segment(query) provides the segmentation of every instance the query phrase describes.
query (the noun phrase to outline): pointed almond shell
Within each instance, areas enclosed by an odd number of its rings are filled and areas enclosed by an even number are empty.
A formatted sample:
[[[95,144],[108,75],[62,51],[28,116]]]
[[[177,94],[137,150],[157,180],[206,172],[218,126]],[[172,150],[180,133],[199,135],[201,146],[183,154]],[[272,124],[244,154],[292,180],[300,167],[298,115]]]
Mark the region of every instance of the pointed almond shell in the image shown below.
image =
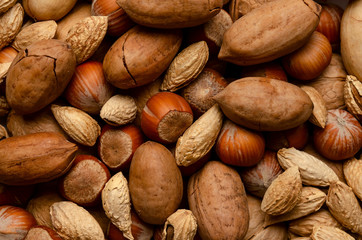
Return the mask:
[[[77,62],[79,64],[85,61],[92,56],[97,49],[101,43],[106,34],[108,25],[108,16],[90,16],[92,17],[87,17],[79,21],[71,27],[69,31],[65,40],[67,42],[71,45],[76,56]]]
[[[327,111],[326,104],[321,94],[314,88],[313,87],[304,85],[305,86],[301,86],[301,89],[305,91],[313,102],[313,110],[309,120],[311,123],[319,127],[324,128],[326,123],[327,117]]]
[[[261,210],[271,215],[279,215],[284,214],[290,211],[295,207],[299,200],[301,195],[302,189],[302,182],[299,171],[297,166],[293,166],[288,169],[277,177],[271,184],[265,193],[261,205]]]
[[[351,158],[343,163],[343,172],[347,183],[352,189],[356,196],[361,200],[362,200],[362,159]]]
[[[2,15],[0,15],[0,49],[1,49],[11,43],[16,36],[20,30],[23,22],[24,14],[24,10],[21,4],[17,3],[5,13]]]
[[[296,165],[299,167],[300,172],[302,180],[304,185],[321,186],[329,186],[333,182],[338,181],[338,177],[335,173],[330,167],[320,160],[309,154],[303,151],[298,150],[294,148],[281,148],[277,153],[278,160],[283,169],[286,169]]]
[[[307,237],[308,236],[312,233],[313,227],[317,225],[321,225],[335,227],[342,229],[342,227],[338,221],[334,218],[328,210],[324,209],[320,209],[319,211],[298,219],[290,221],[288,230],[293,233],[298,235]]]
[[[350,230],[355,233],[362,235],[362,209],[357,199],[352,190],[349,186],[342,182],[339,181],[331,184],[327,196],[326,203],[331,213],[342,225]]]
[[[216,104],[206,112],[190,126],[178,140],[176,145],[175,154],[176,161],[177,165],[182,166],[188,166],[196,162],[208,153],[214,145],[216,141],[218,135],[221,129],[223,120],[223,114],[217,104]]]
[[[205,41],[201,41],[192,44],[184,49],[174,58],[166,72],[165,76],[161,85],[160,89],[164,91],[169,91],[173,92],[187,85],[199,75],[208,61],[209,54],[209,50],[207,45]]]
[[[73,139],[79,143],[88,146],[92,146],[95,144],[98,137],[100,135],[101,129],[96,120],[95,120],[89,115],[83,111],[73,107],[65,106],[61,106],[53,104],[51,106],[51,111],[53,112],[54,116],[59,124],[68,135]]]
[[[132,96],[122,95],[118,94],[113,96],[105,103],[101,109],[100,114],[101,118],[109,124],[115,126],[126,125],[124,124],[130,123],[136,118],[137,110],[137,106],[135,101]]]
[[[70,201],[60,201],[52,204],[50,208],[50,214],[53,227],[56,232],[65,240],[72,240],[76,239],[81,240],[101,240],[105,239],[103,232],[100,226],[93,216],[85,209]]]
[[[107,182],[102,192],[102,200],[103,208],[107,216],[111,221],[119,230],[123,232],[124,237],[130,240],[134,239],[131,232],[131,223],[132,225],[131,216],[131,208],[130,197],[127,179],[124,176],[122,172],[118,172]]]
[[[293,209],[287,213],[277,216],[266,215],[264,226],[268,226],[277,223],[281,222],[288,221],[303,217],[308,215],[319,210],[325,202],[326,198],[326,194],[321,190],[317,188],[311,187],[303,187],[301,195],[299,201]]]
[[[21,30],[16,36],[12,44],[12,45],[16,50],[20,51],[24,49],[33,43],[40,40],[48,39],[52,39],[55,35],[57,27],[57,23],[53,20],[48,20],[50,21],[42,21],[31,24],[21,29]]]
[[[310,237],[311,237],[312,240],[331,240],[329,239],[338,240],[352,240],[356,239],[354,238],[341,229],[329,226],[324,226],[318,225],[313,228],[313,231]]]
[[[168,238],[171,236],[167,236],[167,228],[171,226],[172,226],[173,230],[173,240],[193,240],[195,235],[196,235],[197,229],[197,223],[196,218],[190,210],[184,209],[180,209],[168,217],[164,225],[164,227],[162,235],[162,240],[170,239]]]
[[[354,115],[357,119],[362,120],[362,82],[355,77],[351,75],[347,75],[347,76],[344,87],[344,98],[346,106],[348,111]]]

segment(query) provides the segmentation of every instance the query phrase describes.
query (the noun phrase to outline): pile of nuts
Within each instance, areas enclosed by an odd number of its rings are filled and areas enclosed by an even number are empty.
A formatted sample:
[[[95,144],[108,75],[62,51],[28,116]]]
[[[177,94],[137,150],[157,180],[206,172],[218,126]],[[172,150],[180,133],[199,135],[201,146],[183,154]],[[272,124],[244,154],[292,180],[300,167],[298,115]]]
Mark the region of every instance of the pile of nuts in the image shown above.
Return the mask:
[[[331,240],[362,239],[362,125],[362,0],[350,1],[343,7],[324,1],[302,0],[82,0],[0,0],[0,239],[25,240],[94,240],[143,239],[206,240],[236,239],[255,240],[268,239]]]

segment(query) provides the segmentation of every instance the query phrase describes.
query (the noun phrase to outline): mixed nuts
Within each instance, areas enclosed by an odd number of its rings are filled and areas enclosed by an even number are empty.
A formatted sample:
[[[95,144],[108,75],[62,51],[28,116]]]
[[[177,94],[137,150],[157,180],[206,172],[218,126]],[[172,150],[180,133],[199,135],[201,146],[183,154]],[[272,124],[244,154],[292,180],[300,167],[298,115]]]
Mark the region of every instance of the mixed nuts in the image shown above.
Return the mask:
[[[166,1],[144,0],[0,0],[0,239],[93,240],[143,239],[168,240],[211,240],[362,239],[362,128],[361,124],[362,108],[362,0],[350,1],[340,5],[324,0],[172,0]]]

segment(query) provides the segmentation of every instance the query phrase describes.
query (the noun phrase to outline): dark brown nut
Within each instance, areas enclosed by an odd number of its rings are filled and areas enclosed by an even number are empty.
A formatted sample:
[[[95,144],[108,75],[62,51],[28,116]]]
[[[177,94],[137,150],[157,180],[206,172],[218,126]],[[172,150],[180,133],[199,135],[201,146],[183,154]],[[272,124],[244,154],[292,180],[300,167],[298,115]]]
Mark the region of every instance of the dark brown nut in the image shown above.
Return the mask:
[[[141,86],[154,81],[165,71],[177,53],[181,45],[182,39],[182,34],[181,30],[163,30],[147,28],[140,26],[136,26],[125,33],[114,43],[105,56],[103,63],[103,68],[106,79],[109,82],[113,85],[121,89],[127,89]]]
[[[175,0],[161,1],[153,0],[149,1],[137,0],[117,0],[117,2],[125,11],[130,18],[135,22],[141,25],[157,28],[181,28],[190,27],[202,24],[206,22],[218,13],[219,13],[223,5],[223,0],[197,0],[181,1]]]
[[[0,182],[9,185],[27,185],[50,181],[62,175],[68,170],[72,163],[76,152],[78,148],[75,144],[69,142],[61,135],[57,133],[45,132],[28,134],[23,136],[11,137],[0,141]]]
[[[10,66],[6,80],[6,96],[9,104],[18,114],[29,114],[38,111],[46,106],[60,96],[71,79],[76,66],[76,59],[72,49],[68,44],[62,41],[53,39],[43,40],[34,43],[19,53]]]

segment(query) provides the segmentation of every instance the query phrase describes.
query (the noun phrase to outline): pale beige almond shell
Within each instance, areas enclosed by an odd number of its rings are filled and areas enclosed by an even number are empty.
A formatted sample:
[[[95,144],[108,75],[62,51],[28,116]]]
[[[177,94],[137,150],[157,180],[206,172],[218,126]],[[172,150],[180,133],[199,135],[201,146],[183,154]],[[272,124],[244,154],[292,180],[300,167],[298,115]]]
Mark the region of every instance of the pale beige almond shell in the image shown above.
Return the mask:
[[[119,94],[113,96],[109,99],[107,101],[102,107],[100,112],[100,116],[104,121],[113,126],[117,126],[124,125],[128,123],[130,123],[136,118],[137,112],[137,106],[135,101],[133,97],[125,95],[121,95]]]
[[[87,2],[80,2],[78,1],[77,3],[71,11],[59,21],[57,22],[58,24],[57,30],[55,36],[55,38],[62,40],[65,40],[69,31],[71,27],[79,21],[87,17],[93,16],[91,14],[91,3]]]
[[[338,228],[333,227],[329,226],[324,226],[318,225],[313,228],[313,231],[310,237],[311,237],[312,240],[332,240],[330,239],[337,240],[354,240],[355,238],[348,234],[344,231]]]
[[[287,169],[293,166],[298,166],[300,171],[301,179],[302,177],[303,184],[308,185],[325,187],[323,186],[329,186],[331,183],[339,180],[336,174],[330,167],[320,160],[308,153],[303,151],[298,150],[293,147],[291,148],[283,148],[277,151],[277,155],[278,161],[283,169]]]
[[[57,202],[51,205],[50,209],[50,213],[53,229],[65,240],[100,240],[105,239],[103,232],[100,226],[93,216],[85,209],[70,201],[60,201],[62,202]]]
[[[322,208],[318,211],[309,215],[289,222],[289,226],[288,230],[292,233],[302,236],[307,237],[309,237],[312,232],[314,226],[319,225],[329,226],[338,228],[342,229],[343,228],[340,224],[331,214],[328,210]]]
[[[0,16],[0,49],[1,49],[11,43],[14,39],[20,30],[22,26],[24,15],[24,10],[21,4],[17,3],[5,13],[4,14]]]
[[[83,111],[73,107],[67,106],[62,106],[51,104],[51,109],[55,118],[59,124],[68,135],[74,140],[82,145],[91,146],[95,145],[97,139],[100,134],[101,129],[96,120],[89,115]]]
[[[247,194],[247,198],[249,214],[249,223],[248,230],[244,238],[245,239],[250,239],[258,233],[264,229],[264,220],[266,216],[266,215],[261,209],[261,201],[260,199],[249,194]]]
[[[10,66],[12,62],[7,62],[9,63],[0,63],[0,83],[2,83],[4,79],[5,78]]]
[[[8,138],[9,137],[8,133],[6,129],[3,125],[0,124],[0,140],[4,138]]]
[[[55,191],[50,191],[46,192],[43,192],[31,198],[28,203],[26,209],[28,211],[34,216],[38,225],[42,225],[51,228],[53,228],[50,214],[50,208],[53,203],[58,202],[64,201],[64,199]]]
[[[174,92],[190,83],[193,80],[199,75],[205,66],[208,60],[209,56],[209,50],[207,45],[205,41],[202,41],[191,44],[180,52],[172,61],[166,72],[165,76],[161,85],[160,88],[163,91],[169,91]]]
[[[362,200],[362,159],[351,158],[343,163],[343,172],[347,183],[352,189],[356,196],[361,200]]]
[[[218,105],[216,104],[206,112],[191,125],[177,141],[175,152],[175,156],[176,162],[178,166],[188,166],[196,162],[208,153],[214,145],[216,141],[218,135],[221,129],[223,120],[223,114]]]
[[[319,127],[324,128],[327,120],[327,111],[326,104],[321,94],[314,88],[310,86],[304,85],[305,86],[301,86],[301,89],[305,91],[313,102],[313,110],[309,120],[311,123]]]
[[[302,192],[302,182],[298,166],[295,165],[289,168],[279,175],[271,184],[266,191],[261,204],[261,210],[271,215],[279,215],[284,214],[290,211],[295,207],[299,200]]]
[[[123,236],[127,239],[132,240],[134,239],[131,232],[131,223],[132,225],[131,216],[131,208],[130,195],[128,186],[128,182],[121,171],[113,176],[105,185],[104,189],[102,191],[102,202],[103,208],[106,214],[111,221],[119,230],[123,232]]]
[[[264,226],[268,226],[277,223],[297,219],[308,215],[319,210],[325,202],[326,198],[326,194],[321,190],[317,188],[313,187],[303,187],[301,195],[299,200],[295,207],[289,212],[278,216],[266,215],[265,220]]]
[[[20,32],[17,34],[14,40],[11,45],[13,47],[17,50],[20,51],[26,48],[33,43],[40,40],[51,39],[55,36],[56,31],[57,27],[57,23],[53,20],[48,20],[50,21],[42,21],[30,24],[29,26],[22,28]]]
[[[348,111],[352,114],[360,121],[362,121],[362,82],[355,77],[351,75],[347,75],[346,81],[344,87],[344,98],[346,106]]]
[[[265,228],[261,231],[259,232],[253,237],[249,240],[266,240],[264,239],[273,240],[283,240],[287,239],[288,234],[286,225],[284,223],[280,223],[278,224],[272,225]]]
[[[172,239],[175,240],[193,240],[195,235],[196,235],[197,229],[197,222],[196,218],[190,210],[186,209],[180,209],[168,217],[164,225],[163,231],[162,234],[162,240],[164,240],[169,239],[167,235],[167,228],[170,226],[174,227],[173,228],[173,235]]]
[[[4,13],[9,9],[16,4],[17,0],[1,0],[0,3],[0,14]]]
[[[330,185],[329,190],[327,195],[326,204],[329,209],[331,213],[341,224],[343,226],[355,233],[362,235],[362,210],[357,198],[354,194],[351,188],[346,184],[342,182],[338,181]]]
[[[108,25],[108,16],[90,16],[92,17],[87,17],[79,21],[72,26],[69,30],[65,41],[70,44],[76,56],[77,64],[79,64],[85,61],[92,56],[97,49],[101,43],[106,34]]]

